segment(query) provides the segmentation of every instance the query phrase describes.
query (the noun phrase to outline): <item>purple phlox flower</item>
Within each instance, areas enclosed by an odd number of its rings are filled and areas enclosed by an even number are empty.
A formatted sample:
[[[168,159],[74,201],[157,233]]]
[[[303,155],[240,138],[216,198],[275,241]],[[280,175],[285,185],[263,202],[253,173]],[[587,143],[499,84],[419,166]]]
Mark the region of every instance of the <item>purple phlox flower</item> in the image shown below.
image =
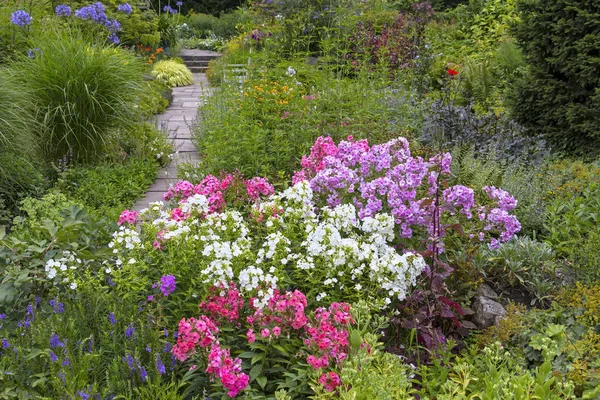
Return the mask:
[[[168,331],[166,327],[165,327],[163,331],[164,336],[167,337],[168,337]]]
[[[33,49],[29,49],[27,54],[29,58],[33,59],[34,57],[35,59],[35,51]]]
[[[132,322],[131,324],[129,324],[125,332],[125,336],[126,338],[130,338],[134,335],[135,331],[134,327]]]
[[[88,400],[89,398],[91,396],[83,391],[78,391],[78,395],[80,396],[82,400]]]
[[[510,211],[514,209],[517,205],[517,200],[507,192],[501,189],[491,186],[487,186],[483,188],[486,193],[490,199],[497,200],[499,208],[506,211]]]
[[[159,355],[156,360],[156,368],[159,374],[162,375],[166,372],[165,366],[164,365]]]
[[[114,312],[110,312],[108,317],[108,321],[113,325],[117,323],[117,320],[115,316]]]
[[[125,4],[118,5],[117,10],[126,14],[130,14],[134,11],[133,10],[130,4],[126,3],[123,3]]]
[[[3,313],[1,314],[0,315],[0,320],[6,319],[7,318],[7,314]]]
[[[9,349],[11,345],[10,344],[9,340],[5,338],[3,338],[2,341],[2,348],[5,349]]]
[[[160,278],[160,289],[164,296],[166,297],[170,294],[171,294],[175,291],[176,287],[175,277],[172,275],[166,275]]]
[[[147,345],[145,349],[147,352],[151,353],[152,351],[151,347]]]
[[[57,375],[59,378],[64,383],[66,383],[66,376],[64,372],[60,371],[60,373],[59,371]]]
[[[176,4],[176,6],[181,7],[183,4],[183,2],[181,1],[177,1]]]
[[[51,362],[53,363],[57,361],[58,359],[58,358],[54,352],[52,351],[51,350],[49,354]]]
[[[65,366],[70,366],[71,364],[70,358],[68,357],[66,357],[62,364],[63,368]]]
[[[23,10],[17,10],[11,14],[11,16],[10,20],[12,24],[23,27],[28,26],[30,25],[33,19],[28,13]]]
[[[70,16],[72,11],[70,6],[69,6],[65,4],[61,4],[56,6],[55,11],[56,15],[59,16],[69,17]]]
[[[59,335],[55,333],[53,333],[50,338],[50,347],[52,348],[61,347],[65,347],[65,345],[64,343],[60,341]]]

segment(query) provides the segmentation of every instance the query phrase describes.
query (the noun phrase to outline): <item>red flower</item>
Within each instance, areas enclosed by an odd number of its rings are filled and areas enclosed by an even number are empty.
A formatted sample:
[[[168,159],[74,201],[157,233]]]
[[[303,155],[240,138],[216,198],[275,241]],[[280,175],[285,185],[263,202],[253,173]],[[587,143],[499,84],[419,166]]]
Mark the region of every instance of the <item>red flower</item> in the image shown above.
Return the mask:
[[[458,75],[459,72],[458,71],[453,69],[447,68],[447,72],[450,76],[454,76]]]

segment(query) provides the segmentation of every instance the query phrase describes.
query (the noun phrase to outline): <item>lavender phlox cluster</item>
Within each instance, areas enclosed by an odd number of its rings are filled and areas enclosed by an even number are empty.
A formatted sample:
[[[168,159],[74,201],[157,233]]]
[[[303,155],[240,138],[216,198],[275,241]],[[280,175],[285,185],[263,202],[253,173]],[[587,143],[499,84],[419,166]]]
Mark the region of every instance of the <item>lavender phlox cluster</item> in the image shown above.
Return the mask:
[[[12,24],[23,27],[28,26],[30,25],[33,20],[33,19],[28,13],[23,10],[17,10],[11,14],[11,16],[10,20]]]
[[[302,169],[294,175],[294,181],[307,179],[316,195],[316,205],[334,207],[348,202],[358,208],[358,216],[362,219],[371,217],[381,212],[390,212],[399,228],[399,237],[412,238],[416,227],[425,228],[433,240],[439,241],[445,234],[445,230],[436,226],[441,222],[433,216],[448,213],[451,217],[459,213],[471,221],[475,210],[483,223],[484,235],[475,235],[483,241],[482,237],[489,237],[491,247],[508,240],[521,229],[518,220],[509,213],[516,205],[516,200],[505,191],[493,187],[484,189],[490,199],[497,202],[497,207],[476,206],[474,189],[460,185],[445,187],[438,199],[440,182],[450,178],[451,154],[441,153],[427,160],[412,155],[406,138],[398,138],[385,143],[370,147],[365,140],[355,141],[350,137],[336,146],[330,137],[319,137],[309,154],[302,159]],[[438,249],[444,248],[441,241]]]

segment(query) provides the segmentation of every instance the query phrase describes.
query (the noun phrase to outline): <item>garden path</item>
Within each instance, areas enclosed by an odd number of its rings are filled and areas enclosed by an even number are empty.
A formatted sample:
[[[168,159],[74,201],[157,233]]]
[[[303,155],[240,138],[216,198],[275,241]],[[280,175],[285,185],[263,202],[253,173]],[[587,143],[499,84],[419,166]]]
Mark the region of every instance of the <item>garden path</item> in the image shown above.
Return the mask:
[[[163,114],[157,115],[157,123],[160,128],[166,130],[175,147],[172,161],[165,167],[159,171],[158,177],[142,199],[138,200],[134,208],[137,212],[147,207],[149,203],[162,200],[162,196],[168,189],[170,185],[176,182],[178,164],[186,162],[199,162],[199,154],[191,140],[191,129],[197,115],[199,105],[203,98],[211,93],[205,73],[194,73],[194,85],[173,88],[173,101]]]

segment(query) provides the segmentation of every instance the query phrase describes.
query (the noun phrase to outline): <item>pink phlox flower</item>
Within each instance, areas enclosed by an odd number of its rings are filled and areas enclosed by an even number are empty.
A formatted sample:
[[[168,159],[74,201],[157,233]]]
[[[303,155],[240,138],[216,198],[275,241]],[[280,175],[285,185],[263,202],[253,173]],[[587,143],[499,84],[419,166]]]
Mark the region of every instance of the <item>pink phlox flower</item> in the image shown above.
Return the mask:
[[[133,225],[135,224],[138,217],[138,213],[136,211],[132,210],[124,210],[120,215],[118,222],[118,225],[121,225],[125,223]]]

